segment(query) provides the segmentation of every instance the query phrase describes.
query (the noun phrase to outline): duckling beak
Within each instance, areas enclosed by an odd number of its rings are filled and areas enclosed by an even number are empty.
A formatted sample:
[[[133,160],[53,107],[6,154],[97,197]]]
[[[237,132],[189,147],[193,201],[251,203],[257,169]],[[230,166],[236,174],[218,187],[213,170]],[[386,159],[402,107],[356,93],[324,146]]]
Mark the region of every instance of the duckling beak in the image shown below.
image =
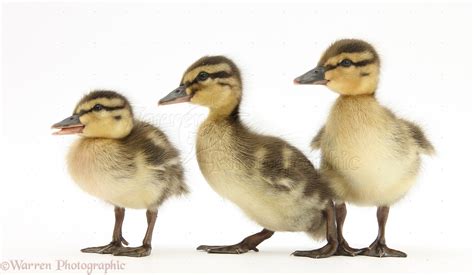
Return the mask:
[[[325,79],[325,73],[326,69],[322,66],[319,66],[315,68],[300,76],[295,79],[294,80],[294,84],[299,84],[318,85],[324,85],[329,81]]]
[[[180,86],[161,99],[159,101],[158,105],[167,105],[185,102],[189,102],[191,99],[192,95],[188,95],[186,92],[186,89],[185,85],[180,85]]]
[[[82,133],[83,129],[84,129],[85,125],[81,123],[80,118],[80,116],[76,114],[69,117],[53,125],[52,126],[53,129],[59,129],[59,131],[53,133],[53,135],[66,135],[71,134]]]

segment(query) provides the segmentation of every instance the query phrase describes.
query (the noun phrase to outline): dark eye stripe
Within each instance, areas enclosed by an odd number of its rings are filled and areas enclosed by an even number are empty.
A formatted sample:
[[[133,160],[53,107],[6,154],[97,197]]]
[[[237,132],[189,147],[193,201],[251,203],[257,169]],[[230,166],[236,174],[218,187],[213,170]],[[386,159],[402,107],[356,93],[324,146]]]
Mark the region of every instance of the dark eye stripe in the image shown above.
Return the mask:
[[[209,78],[213,79],[218,78],[228,78],[232,77],[232,74],[228,72],[224,71],[217,71],[219,72],[209,73],[208,72]],[[199,82],[199,80],[197,76],[196,78],[191,81],[186,81],[188,82],[184,83],[186,87],[188,87],[194,84]]]
[[[365,66],[371,64],[375,62],[375,59],[372,58],[372,59],[363,60],[358,62],[354,62],[353,65],[355,65],[357,67]]]
[[[209,74],[209,77],[213,79],[218,78],[229,78],[233,75],[225,71],[220,71],[218,72],[217,72]]]
[[[353,62],[352,65],[358,67],[366,66],[375,62],[375,60],[373,57],[372,59],[362,60],[357,62]],[[325,67],[326,71],[332,70],[338,67],[339,65],[339,64],[337,65],[328,65]]]
[[[104,106],[102,104],[103,110],[108,111],[112,111],[119,110],[125,108],[125,105],[112,107]],[[86,110],[82,110],[78,113],[76,113],[80,116],[91,112],[94,111],[94,107],[90,108],[92,109]]]

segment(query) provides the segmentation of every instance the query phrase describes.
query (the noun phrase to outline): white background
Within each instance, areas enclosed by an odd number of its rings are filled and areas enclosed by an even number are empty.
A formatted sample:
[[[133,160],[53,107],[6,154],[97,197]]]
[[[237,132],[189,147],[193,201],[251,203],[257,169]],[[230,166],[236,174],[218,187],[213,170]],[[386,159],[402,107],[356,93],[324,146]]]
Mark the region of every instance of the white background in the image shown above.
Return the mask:
[[[217,4],[163,3],[97,4],[7,3],[2,5],[2,56],[1,131],[0,260],[21,259],[46,262],[58,259],[87,262],[108,262],[113,259],[126,263],[126,272],[435,272],[472,271],[472,137],[473,113],[472,90],[472,12],[470,4],[438,3],[349,3],[328,1],[308,3],[267,3]],[[397,114],[421,124],[438,151],[437,157],[423,159],[423,168],[417,184],[405,198],[392,208],[387,229],[388,245],[409,253],[407,259],[389,259],[336,257],[319,260],[291,257],[290,253],[298,249],[312,249],[322,246],[302,233],[279,233],[259,246],[261,252],[242,255],[210,255],[194,251],[199,244],[230,244],[262,229],[245,217],[238,208],[214,193],[201,175],[194,156],[195,131],[208,110],[186,104],[157,107],[157,101],[178,85],[183,71],[202,55],[226,54],[242,68],[245,89],[242,106],[243,120],[259,132],[283,137],[301,149],[318,166],[318,153],[309,151],[309,142],[323,123],[330,107],[337,96],[324,87],[292,85],[292,79],[315,66],[322,51],[333,41],[341,38],[362,38],[372,43],[379,51],[383,64],[381,82],[376,97]],[[188,184],[193,192],[187,198],[169,200],[159,211],[151,256],[143,259],[118,258],[108,255],[84,255],[79,248],[109,243],[114,220],[112,207],[80,191],[67,174],[64,157],[75,136],[51,136],[50,125],[70,115],[77,100],[90,89],[116,89],[130,98],[138,116],[160,126],[182,152]],[[375,208],[349,207],[345,230],[347,238],[355,248],[370,245],[376,235]],[[133,245],[140,245],[146,228],[145,211],[132,210],[125,213],[124,236]]]

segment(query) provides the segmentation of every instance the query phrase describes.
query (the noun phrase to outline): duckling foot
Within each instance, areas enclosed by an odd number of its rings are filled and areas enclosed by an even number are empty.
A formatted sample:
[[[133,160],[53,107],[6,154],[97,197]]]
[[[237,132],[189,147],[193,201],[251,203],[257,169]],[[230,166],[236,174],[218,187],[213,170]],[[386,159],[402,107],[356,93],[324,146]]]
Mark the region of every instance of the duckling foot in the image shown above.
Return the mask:
[[[156,222],[157,216],[157,209],[148,209],[146,213],[147,221],[148,225],[144,240],[142,246],[136,247],[123,247],[115,251],[114,251],[113,255],[116,256],[141,257],[150,256],[152,248],[151,245],[152,238],[154,226]]]
[[[115,256],[121,256],[138,257],[142,257],[149,256],[151,253],[152,248],[148,245],[142,245],[144,246],[136,247],[123,247],[113,252],[114,257]]]
[[[359,255],[365,250],[361,249],[355,249],[349,246],[347,242],[345,240],[341,243],[339,243],[336,253],[333,255],[344,256],[351,256],[351,257]]]
[[[255,247],[248,246],[247,244],[243,243],[239,243],[239,244],[224,246],[214,246],[202,245],[197,248],[197,250],[204,251],[209,252],[207,253],[224,254],[242,254],[247,252],[251,250],[258,252],[259,250]]]
[[[333,242],[327,244],[323,247],[319,249],[306,251],[295,251],[290,255],[302,257],[319,258],[326,258],[335,255],[336,252],[338,248],[338,246],[337,242]]]
[[[123,244],[128,245],[129,243],[123,238],[122,233],[122,226],[124,218],[125,213],[125,209],[120,207],[115,207],[114,212],[115,210],[115,222],[113,234],[112,238],[112,242],[104,246],[92,247],[81,249],[81,252],[86,253],[110,254],[112,254],[117,250],[124,247]]]
[[[401,251],[396,250],[389,248],[384,244],[379,242],[375,242],[372,244],[367,248],[363,249],[360,255],[375,257],[407,257],[407,254]]]
[[[110,244],[102,246],[94,247],[90,247],[82,249],[81,248],[81,252],[85,253],[89,253],[108,254],[112,254],[116,251],[122,248],[123,248],[122,242],[120,242],[112,241]]]
[[[234,245],[222,246],[216,246],[202,245],[196,248],[198,249],[196,250],[205,251],[209,253],[224,254],[242,254],[247,252],[251,250],[258,252],[257,246],[262,242],[267,239],[271,237],[275,232],[265,229],[261,230],[263,231],[247,237],[239,243]]]
[[[377,209],[377,217],[379,228],[377,237],[373,243],[369,247],[364,249],[360,255],[370,256],[375,257],[407,257],[407,254],[401,251],[395,250],[387,247],[385,237],[385,230],[386,222],[388,218],[390,208],[386,206],[379,206]]]

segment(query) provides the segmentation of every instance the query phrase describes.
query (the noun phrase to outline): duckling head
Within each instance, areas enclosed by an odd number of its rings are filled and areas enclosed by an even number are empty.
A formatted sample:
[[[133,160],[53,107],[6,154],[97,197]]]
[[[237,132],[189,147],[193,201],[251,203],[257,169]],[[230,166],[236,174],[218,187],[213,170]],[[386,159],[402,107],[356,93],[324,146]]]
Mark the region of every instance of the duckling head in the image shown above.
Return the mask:
[[[93,91],[83,97],[76,106],[74,110],[73,115],[53,125],[52,128],[59,129],[55,134],[57,135],[78,134],[90,138],[107,138],[118,139],[127,136],[131,131],[133,127],[133,114],[131,106],[129,102],[124,96],[112,91]]]
[[[191,65],[185,72],[178,87],[159,101],[159,105],[173,104],[183,102],[189,102],[210,108],[212,114],[218,114],[224,116],[228,115],[236,109],[240,103],[242,91],[242,85],[240,71],[233,61],[223,56],[206,56],[201,58]]]
[[[375,93],[378,83],[380,67],[380,60],[378,55],[373,46],[364,41],[355,39],[344,39],[335,42],[326,50],[318,62],[317,67],[298,77],[294,80],[295,84],[314,84],[325,85],[332,90],[343,95],[358,95],[371,94]]]

